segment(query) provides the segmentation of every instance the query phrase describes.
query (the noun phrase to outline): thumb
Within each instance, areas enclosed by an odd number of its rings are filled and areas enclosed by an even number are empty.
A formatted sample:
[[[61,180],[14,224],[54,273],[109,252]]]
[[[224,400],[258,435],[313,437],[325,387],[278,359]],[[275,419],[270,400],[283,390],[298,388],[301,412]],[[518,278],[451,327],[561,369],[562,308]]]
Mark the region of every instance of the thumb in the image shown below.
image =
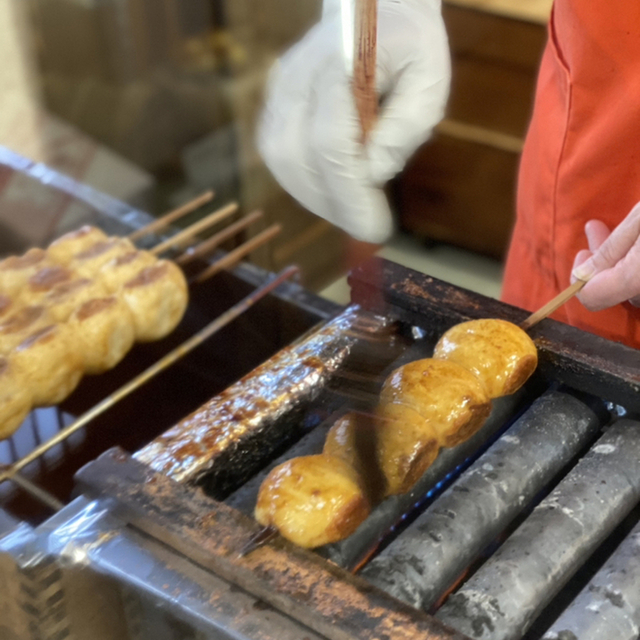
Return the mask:
[[[588,260],[592,255],[591,251],[585,249],[578,252],[575,258],[572,271],[572,275],[571,280],[572,284],[578,279],[573,275],[578,267]]]

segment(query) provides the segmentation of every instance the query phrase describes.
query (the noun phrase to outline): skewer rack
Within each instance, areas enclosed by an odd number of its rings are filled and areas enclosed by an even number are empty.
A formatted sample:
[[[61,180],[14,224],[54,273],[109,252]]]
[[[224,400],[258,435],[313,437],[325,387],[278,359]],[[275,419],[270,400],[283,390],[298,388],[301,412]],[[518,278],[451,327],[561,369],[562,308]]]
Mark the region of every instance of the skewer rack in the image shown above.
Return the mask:
[[[63,455],[68,451],[69,439],[118,402],[144,385],[245,312],[283,283],[297,275],[296,267],[289,267],[257,288],[191,337],[70,423],[59,406],[34,410],[27,419],[34,446],[25,455],[20,455],[12,438],[8,439],[10,462],[0,469],[0,485],[10,480],[36,500],[56,512],[64,505],[61,501],[22,473],[23,469],[38,460],[56,446],[63,445]],[[237,203],[231,203],[215,210],[179,232],[166,234],[169,225],[185,217],[211,202],[214,192],[206,192],[128,235],[130,241],[139,241],[163,231],[167,237],[147,249],[156,256],[170,253],[175,262],[188,272],[190,284],[201,284],[226,269],[232,268],[258,248],[268,243],[280,233],[280,226],[275,224],[241,244],[231,251],[206,262],[207,257],[218,249],[222,243],[245,231],[262,217],[262,212],[254,211],[227,225],[205,240],[197,241],[198,235],[224,223],[239,210]],[[41,434],[50,430],[53,422],[54,434],[44,440]],[[194,274],[193,265],[200,265]]]

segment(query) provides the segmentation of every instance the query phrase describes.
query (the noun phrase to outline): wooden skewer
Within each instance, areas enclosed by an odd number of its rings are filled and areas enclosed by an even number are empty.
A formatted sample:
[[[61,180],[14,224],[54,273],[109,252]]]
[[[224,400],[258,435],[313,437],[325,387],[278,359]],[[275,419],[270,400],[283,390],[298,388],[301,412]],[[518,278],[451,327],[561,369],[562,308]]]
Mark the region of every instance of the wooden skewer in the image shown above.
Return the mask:
[[[59,511],[64,507],[63,503],[50,493],[19,473],[16,472],[11,478],[14,483],[19,486],[33,497],[48,507],[55,512]]]
[[[354,69],[353,82],[352,88],[362,133],[361,140],[365,145],[378,117],[378,100],[376,84],[377,44],[377,0],[356,0],[355,5]],[[380,245],[370,243],[350,238],[347,245],[346,254],[346,266],[348,270],[352,270],[374,256],[380,248]]]
[[[134,241],[144,236],[163,228],[194,211],[203,205],[211,201],[214,196],[214,192],[210,190],[164,215],[158,219],[142,228],[130,234],[127,239]]]
[[[148,381],[186,355],[235,319],[272,291],[299,271],[297,267],[290,266],[257,289],[217,318],[188,340],[166,355],[160,360],[113,393],[47,441],[43,443],[21,459],[11,465],[7,465],[0,473],[0,483],[13,478],[15,474],[56,445],[67,440],[67,438],[130,394],[148,382]]]
[[[151,253],[157,255],[171,248],[179,248],[183,246],[197,234],[209,227],[225,219],[237,211],[240,206],[236,203],[232,203],[222,208],[213,212],[204,218],[151,249]]]
[[[377,120],[378,108],[376,85],[377,41],[377,0],[356,0],[355,11],[355,44],[353,89],[356,106],[361,124],[363,141],[366,141]]]
[[[523,330],[528,330],[541,321],[550,315],[578,293],[579,293],[588,281],[586,280],[578,280],[568,287],[540,309],[531,315],[520,325]]]
[[[238,553],[238,557],[241,558],[246,556],[258,548],[265,545],[273,539],[278,536],[278,529],[271,525],[269,525],[261,529],[249,539],[249,541],[242,547]]]
[[[275,224],[229,253],[199,274],[193,281],[200,284],[215,275],[221,271],[234,265],[247,255],[266,243],[279,234],[282,228],[280,224]]]
[[[230,225],[207,240],[194,247],[189,249],[175,260],[176,264],[183,265],[208,254],[224,242],[249,226],[254,222],[260,219],[263,215],[263,211],[254,211],[236,222]]]

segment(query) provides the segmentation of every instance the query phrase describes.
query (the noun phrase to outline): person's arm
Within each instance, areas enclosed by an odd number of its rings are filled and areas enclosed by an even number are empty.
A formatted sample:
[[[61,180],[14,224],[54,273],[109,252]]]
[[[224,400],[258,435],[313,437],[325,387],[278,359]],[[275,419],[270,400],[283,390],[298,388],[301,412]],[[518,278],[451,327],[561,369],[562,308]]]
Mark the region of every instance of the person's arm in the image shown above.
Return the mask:
[[[636,306],[640,306],[640,202],[617,227],[611,232],[603,222],[596,220],[589,221],[585,227],[589,248],[578,253],[574,262],[573,279],[590,279],[578,296],[580,300],[587,309],[594,311],[605,309],[625,301],[629,301]]]
[[[378,21],[377,82],[381,99],[380,118],[364,147],[360,141],[360,129],[343,53],[338,2],[331,0],[325,4],[322,21],[280,59],[272,71],[265,108],[259,125],[258,147],[266,163],[279,183],[306,208],[343,229],[357,240],[372,243],[384,242],[393,231],[393,221],[382,186],[402,169],[407,160],[428,137],[443,115],[450,84],[450,64],[447,38],[441,15],[440,0],[379,0]]]

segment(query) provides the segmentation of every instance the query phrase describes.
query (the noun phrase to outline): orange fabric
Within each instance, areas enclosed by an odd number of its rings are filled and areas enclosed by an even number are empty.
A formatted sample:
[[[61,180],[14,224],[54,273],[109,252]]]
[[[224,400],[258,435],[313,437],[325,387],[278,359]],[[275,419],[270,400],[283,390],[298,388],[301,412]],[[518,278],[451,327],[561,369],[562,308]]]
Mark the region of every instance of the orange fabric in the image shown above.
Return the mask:
[[[540,69],[533,116],[520,166],[516,224],[507,261],[502,298],[506,301],[529,310],[536,310],[569,285],[573,260],[579,250],[587,248],[583,225],[590,219],[601,219],[612,229],[623,220],[640,198],[640,2],[625,0],[594,1],[590,0],[556,0],[549,28],[549,38]],[[557,319],[634,347],[640,347],[640,311],[626,303],[598,313],[588,312],[575,298],[553,316]]]

